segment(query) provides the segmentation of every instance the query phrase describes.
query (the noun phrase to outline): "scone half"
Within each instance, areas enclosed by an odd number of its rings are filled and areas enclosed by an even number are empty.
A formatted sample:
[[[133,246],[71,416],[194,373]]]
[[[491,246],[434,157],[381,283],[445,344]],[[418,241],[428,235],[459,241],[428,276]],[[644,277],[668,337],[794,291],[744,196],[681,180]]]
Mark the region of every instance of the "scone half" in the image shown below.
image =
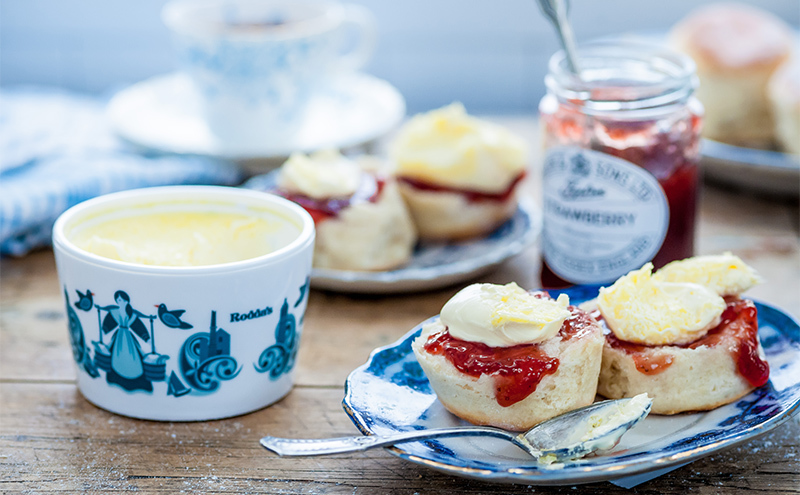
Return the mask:
[[[750,333],[757,330],[756,309],[751,300],[736,300],[728,303],[728,311],[732,312],[720,325],[703,338],[687,346],[666,345],[656,346],[631,345],[621,342],[610,333],[606,335],[598,388],[599,394],[610,399],[630,397],[646,392],[653,400],[651,413],[669,415],[683,412],[710,410],[732,402],[746,395],[764,382],[768,375],[764,352],[756,334]],[[750,332],[744,329],[748,324]]]
[[[456,191],[422,189],[400,178],[398,182],[402,195],[405,200],[418,231],[420,238],[433,241],[457,241],[480,237],[490,233],[514,215],[518,204],[516,193],[512,192],[507,198],[497,199],[471,200],[467,193]]]
[[[419,362],[439,400],[451,413],[474,424],[494,426],[509,430],[524,431],[539,423],[568,411],[591,404],[595,398],[604,340],[600,326],[591,318],[591,324],[578,335],[567,337],[562,332],[540,344],[540,350],[549,357],[556,358],[558,363],[556,371],[551,374],[545,374],[532,393],[523,399],[508,406],[503,406],[498,402],[495,376],[485,374],[475,377],[460,371],[445,355],[428,353],[424,345],[432,337],[447,329],[438,321],[425,325],[421,334],[412,344],[412,348]]]
[[[411,258],[417,239],[415,226],[399,192],[396,181],[387,179],[375,201],[361,201],[343,209],[338,216],[318,222],[316,226],[317,232],[314,254],[314,267],[319,268],[362,271],[376,271],[393,269],[405,263]]]

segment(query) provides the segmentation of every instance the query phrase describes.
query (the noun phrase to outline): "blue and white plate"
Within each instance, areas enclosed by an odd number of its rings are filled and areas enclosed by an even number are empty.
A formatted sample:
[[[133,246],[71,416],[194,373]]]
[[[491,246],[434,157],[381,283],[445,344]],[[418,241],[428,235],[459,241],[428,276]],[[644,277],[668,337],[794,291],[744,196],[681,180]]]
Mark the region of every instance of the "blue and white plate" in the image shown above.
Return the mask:
[[[436,289],[474,278],[488,271],[533,244],[541,231],[541,214],[536,206],[523,201],[514,216],[487,236],[469,241],[453,243],[421,243],[417,245],[409,262],[394,270],[371,272],[312,268],[311,285],[315,288],[343,292],[366,293],[398,293]],[[271,172],[251,178],[243,187],[267,191],[274,189],[275,173]]]
[[[800,405],[800,327],[795,319],[772,306],[757,302],[760,338],[770,365],[770,381],[744,398],[712,411],[665,416],[651,415],[625,435],[619,445],[608,453],[552,467],[540,465],[521,450],[502,440],[480,437],[467,437],[406,443],[389,448],[389,452],[409,461],[451,474],[490,481],[548,485],[575,484],[625,478],[675,467],[751,439],[781,424],[792,416]],[[353,371],[347,379],[343,407],[357,427],[366,435],[390,433],[467,424],[446,411],[437,398],[411,350],[411,343],[421,331],[421,323],[394,344],[374,351],[366,364]],[[597,287],[576,287],[565,290],[574,304],[596,297]]]

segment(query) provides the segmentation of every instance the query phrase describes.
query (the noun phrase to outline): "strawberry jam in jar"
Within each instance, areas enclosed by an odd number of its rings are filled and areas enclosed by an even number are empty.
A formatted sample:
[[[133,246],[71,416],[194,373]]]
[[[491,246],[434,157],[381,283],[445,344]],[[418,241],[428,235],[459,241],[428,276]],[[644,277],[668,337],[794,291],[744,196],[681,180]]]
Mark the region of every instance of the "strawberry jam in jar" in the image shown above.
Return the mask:
[[[551,59],[546,79],[547,93],[539,105],[544,145],[543,182],[542,287],[561,287],[573,284],[606,284],[649,261],[657,268],[673,260],[693,256],[699,172],[698,164],[703,108],[693,95],[697,82],[694,63],[689,58],[661,47],[630,43],[591,43],[578,49],[580,78],[571,72],[563,52],[556,53]]]

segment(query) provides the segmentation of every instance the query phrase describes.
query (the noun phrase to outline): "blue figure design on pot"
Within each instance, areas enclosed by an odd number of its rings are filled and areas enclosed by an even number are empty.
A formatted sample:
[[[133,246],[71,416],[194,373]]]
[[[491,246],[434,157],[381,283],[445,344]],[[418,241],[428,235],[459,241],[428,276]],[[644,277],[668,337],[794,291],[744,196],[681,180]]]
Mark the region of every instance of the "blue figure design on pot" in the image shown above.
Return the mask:
[[[187,394],[191,392],[191,389],[186,386],[180,379],[176,373],[173,370],[168,381],[168,388],[167,395],[172,395],[175,397],[180,397]]]
[[[294,303],[293,307],[296,308],[302,303],[306,296],[310,285],[310,276],[307,276],[303,285],[299,289],[299,295],[298,299]]]
[[[216,325],[216,311],[212,311],[210,328],[209,332],[203,332],[194,334],[183,343],[180,353],[180,372],[191,388],[200,393],[210,393],[220,387],[221,381],[232,380],[241,370],[236,360],[230,355],[230,334]],[[170,384],[172,395],[178,397],[187,393],[179,381],[170,376]]]
[[[166,382],[168,396],[181,397],[194,391],[201,394],[214,392],[220,385],[220,381],[233,379],[242,369],[230,354],[230,336],[224,329],[216,327],[216,312],[212,311],[210,331],[195,334],[185,340],[181,348],[178,364],[180,375],[172,370],[167,380],[166,363],[170,356],[156,353],[154,321],[160,321],[169,331],[190,329],[194,326],[183,319],[185,309],[170,309],[163,303],[153,305],[158,309],[154,315],[144,313],[134,308],[127,292],[119,290],[114,293],[115,304],[103,306],[94,303],[92,291],[88,290],[84,293],[77,291],[79,299],[73,306],[87,312],[96,309],[99,339],[92,342],[95,350],[93,361],[85,340],[82,324],[70,301],[65,287],[65,296],[71,342],[76,362],[94,378],[100,377],[99,371],[106,372],[106,381],[129,392],[153,393],[153,382]],[[141,342],[150,343],[151,352],[145,354]],[[112,338],[107,342],[104,337],[110,334]],[[181,380],[181,376],[188,382],[188,386]]]
[[[146,376],[144,366],[144,355],[137,338],[147,343],[151,338],[151,334],[141,319],[148,319],[152,328],[153,316],[145,314],[133,308],[130,303],[130,298],[126,292],[120,290],[115,292],[114,299],[117,305],[97,306],[99,319],[101,310],[108,312],[102,321],[99,342],[94,342],[96,351],[96,363],[98,367],[106,371],[106,381],[110,384],[115,384],[128,391],[141,390],[147,392],[152,392],[152,378]],[[103,335],[113,332],[109,346],[103,342]]]
[[[73,356],[78,366],[82,368],[93,378],[99,377],[99,373],[91,359],[90,351],[86,343],[83,327],[77,314],[70,305],[69,296],[65,286],[64,292],[68,322],[68,326]],[[91,307],[86,305],[80,306],[79,303],[87,299],[82,298],[79,302],[74,304],[85,311],[89,311]],[[91,303],[91,292],[87,291],[90,301]]]
[[[89,290],[84,294],[77,290],[76,291],[77,295],[78,293],[79,300],[75,303],[75,307],[84,311],[90,311],[94,305],[93,300],[94,293]]]
[[[190,329],[194,327],[192,325],[181,320],[181,317],[186,310],[175,310],[171,311],[167,309],[166,305],[162,303],[156,306],[158,309],[158,319],[166,326],[171,328],[186,329]]]
[[[288,312],[288,301],[285,299],[281,308],[279,320],[275,330],[275,335],[276,343],[263,351],[259,357],[258,362],[254,364],[256,370],[261,373],[269,372],[270,378],[275,379],[279,378],[282,374],[287,373],[293,368],[298,350],[298,341],[296,327],[296,320],[293,314]]]

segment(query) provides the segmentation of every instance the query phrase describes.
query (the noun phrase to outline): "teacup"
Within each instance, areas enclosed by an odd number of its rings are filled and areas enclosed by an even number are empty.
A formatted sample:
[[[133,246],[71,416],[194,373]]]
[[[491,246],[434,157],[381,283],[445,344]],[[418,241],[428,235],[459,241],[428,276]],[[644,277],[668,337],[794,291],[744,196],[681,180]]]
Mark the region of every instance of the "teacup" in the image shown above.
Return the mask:
[[[314,239],[314,221],[302,208],[282,198],[264,193],[227,187],[181,186],[140,189],[102,196],[68,209],[55,223],[53,237],[58,273],[66,305],[70,341],[77,368],[78,388],[90,402],[115,413],[142,419],[180,421],[206,420],[239,415],[265,407],[286,395],[291,389],[307,300]]]
[[[243,146],[267,141],[280,142],[297,130],[310,99],[337,73],[356,70],[364,65],[372,55],[377,32],[374,18],[364,7],[321,0],[174,0],[165,6],[162,15],[164,22],[174,32],[180,67],[190,76],[198,88],[204,117],[211,131],[225,144]]]

